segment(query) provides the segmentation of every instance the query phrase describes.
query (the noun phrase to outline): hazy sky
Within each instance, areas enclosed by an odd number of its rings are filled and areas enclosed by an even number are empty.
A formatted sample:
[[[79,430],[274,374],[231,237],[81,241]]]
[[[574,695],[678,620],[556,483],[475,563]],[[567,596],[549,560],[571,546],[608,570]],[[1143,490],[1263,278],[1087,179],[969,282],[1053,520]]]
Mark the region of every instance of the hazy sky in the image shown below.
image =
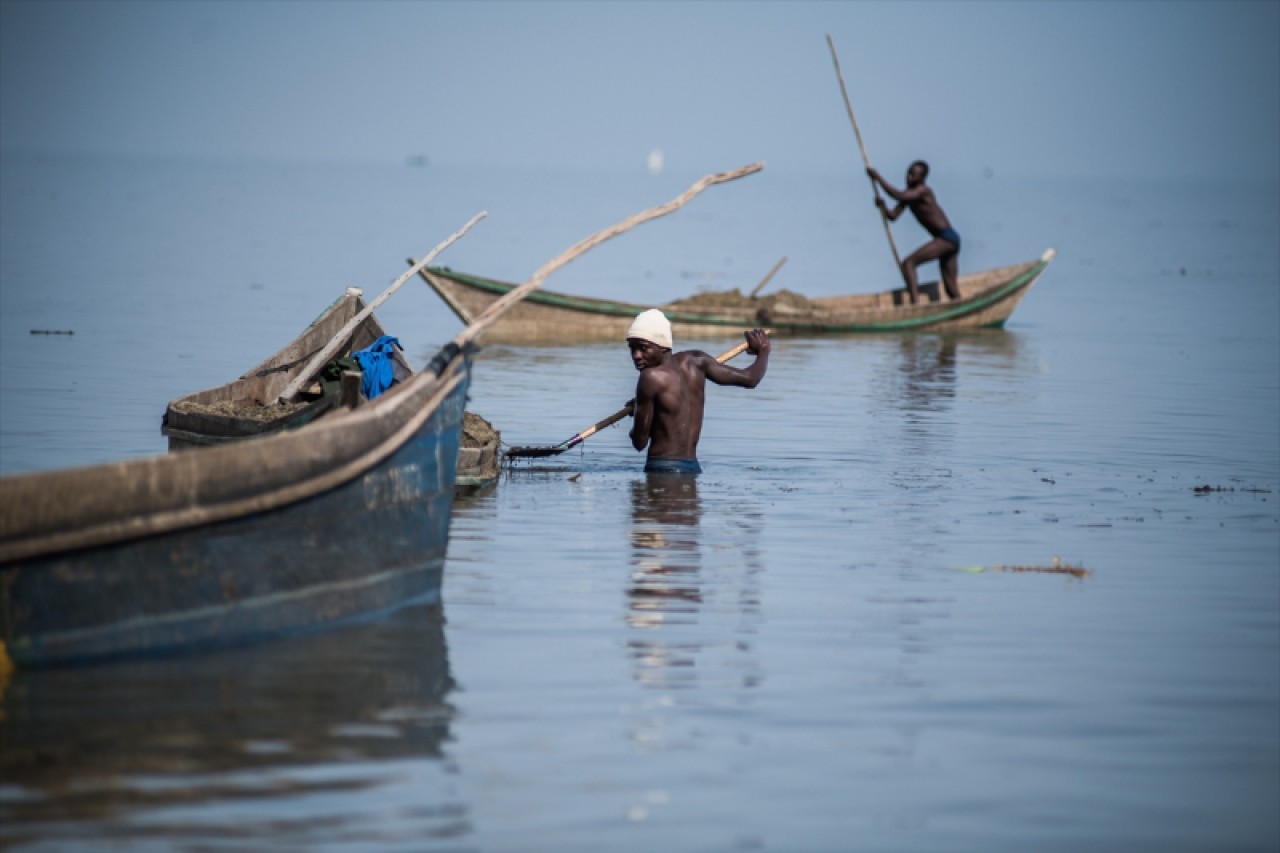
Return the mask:
[[[649,151],[661,149],[668,169],[700,174],[765,159],[771,170],[862,167],[823,35],[832,35],[871,160],[893,170],[915,156],[962,171],[1011,175],[1280,177],[1280,2],[1075,1],[821,2],[355,2],[222,0],[215,2],[0,0],[0,149],[82,150],[209,157],[393,160],[424,154],[432,163],[643,168]]]

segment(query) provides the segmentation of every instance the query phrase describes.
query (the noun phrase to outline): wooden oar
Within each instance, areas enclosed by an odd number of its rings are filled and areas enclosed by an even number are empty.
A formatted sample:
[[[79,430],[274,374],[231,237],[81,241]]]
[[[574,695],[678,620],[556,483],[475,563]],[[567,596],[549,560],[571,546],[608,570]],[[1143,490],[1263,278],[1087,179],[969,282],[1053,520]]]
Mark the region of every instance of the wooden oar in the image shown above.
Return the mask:
[[[826,36],[837,75],[844,102],[858,142],[864,164],[867,169],[871,168],[868,156],[852,108],[840,67],[834,44],[829,34]],[[882,223],[897,267],[901,274],[901,261],[889,224],[888,217],[884,210],[880,209]],[[878,183],[868,175],[876,199],[881,199]]]
[[[618,411],[588,427],[562,443],[552,446],[533,446],[511,447],[505,455],[509,458],[538,458],[558,455],[576,446],[601,430],[610,426],[631,415],[634,409],[634,401],[630,401]],[[721,363],[725,363],[748,349],[748,345],[745,341],[718,356],[716,360]]]
[[[783,256],[764,278],[750,293],[749,298],[755,299],[757,295],[770,280],[782,265],[787,261],[787,257]]]
[[[339,330],[325,347],[314,356],[303,371],[295,377],[279,396],[280,402],[287,402],[293,399],[299,392],[323,367],[346,342],[360,324],[379,306],[384,302],[409,278],[427,265],[442,251],[466,233],[481,219],[487,216],[487,212],[481,211],[470,219],[463,227],[440,243],[425,257],[398,278],[379,296],[369,303]]]

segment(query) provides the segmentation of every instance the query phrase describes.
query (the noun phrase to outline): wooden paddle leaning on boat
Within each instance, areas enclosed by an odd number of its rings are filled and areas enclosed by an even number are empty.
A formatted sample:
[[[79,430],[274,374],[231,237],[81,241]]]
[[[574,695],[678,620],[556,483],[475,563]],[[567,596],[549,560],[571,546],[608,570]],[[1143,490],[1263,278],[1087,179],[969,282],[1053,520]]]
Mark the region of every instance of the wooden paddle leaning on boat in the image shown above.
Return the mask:
[[[634,401],[631,401],[615,413],[599,421],[558,445],[548,446],[519,446],[510,448],[505,455],[508,460],[515,458],[540,458],[558,455],[576,446],[601,430],[610,426],[631,415],[634,408]],[[745,341],[716,357],[716,361],[725,363],[748,349],[748,345]]]

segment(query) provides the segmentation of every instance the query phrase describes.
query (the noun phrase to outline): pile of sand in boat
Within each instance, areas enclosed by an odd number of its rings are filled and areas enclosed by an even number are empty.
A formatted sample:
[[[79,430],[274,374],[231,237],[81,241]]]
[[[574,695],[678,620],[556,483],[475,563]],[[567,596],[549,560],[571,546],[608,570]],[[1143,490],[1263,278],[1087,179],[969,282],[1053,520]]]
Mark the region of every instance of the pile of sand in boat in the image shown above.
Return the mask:
[[[668,307],[674,310],[723,309],[765,309],[772,310],[779,306],[794,310],[812,310],[819,307],[803,295],[784,289],[756,298],[744,294],[737,288],[725,291],[706,291],[669,303]]]

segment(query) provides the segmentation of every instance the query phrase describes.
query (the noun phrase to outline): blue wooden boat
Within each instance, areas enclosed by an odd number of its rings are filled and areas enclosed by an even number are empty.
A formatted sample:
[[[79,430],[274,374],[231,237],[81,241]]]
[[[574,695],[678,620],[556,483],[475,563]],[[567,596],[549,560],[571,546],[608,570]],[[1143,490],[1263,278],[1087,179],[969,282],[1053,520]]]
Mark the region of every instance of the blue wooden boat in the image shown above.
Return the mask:
[[[424,370],[364,406],[332,413],[302,427],[195,453],[168,454],[81,468],[0,478],[0,665],[51,665],[237,644],[372,617],[410,603],[439,597],[470,372],[470,355],[452,343]]]

